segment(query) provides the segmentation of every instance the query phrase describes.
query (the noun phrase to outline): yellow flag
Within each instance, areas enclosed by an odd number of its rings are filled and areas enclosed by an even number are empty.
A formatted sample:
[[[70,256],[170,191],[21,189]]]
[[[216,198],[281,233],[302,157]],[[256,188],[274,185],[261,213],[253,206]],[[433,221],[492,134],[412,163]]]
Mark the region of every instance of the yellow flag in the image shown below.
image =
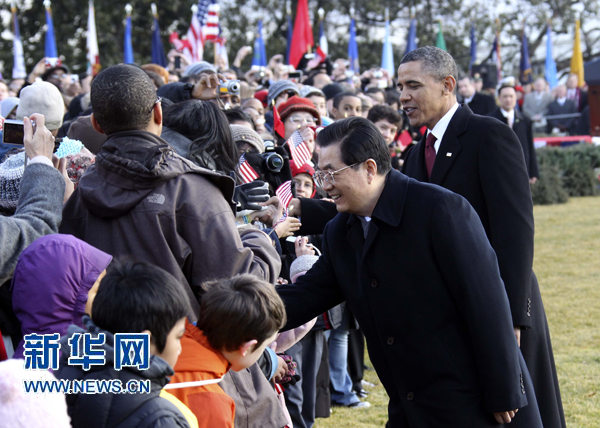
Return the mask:
[[[574,42],[573,51],[570,68],[571,68],[571,73],[577,74],[579,79],[579,87],[584,86],[584,74],[583,57],[581,48],[580,31],[580,20],[576,20],[576,25]]]

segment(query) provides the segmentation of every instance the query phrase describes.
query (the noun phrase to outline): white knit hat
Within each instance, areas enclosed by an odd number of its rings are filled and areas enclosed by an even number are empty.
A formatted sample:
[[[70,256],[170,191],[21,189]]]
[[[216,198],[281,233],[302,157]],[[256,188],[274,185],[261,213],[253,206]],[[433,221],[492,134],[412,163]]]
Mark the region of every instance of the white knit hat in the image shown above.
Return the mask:
[[[12,214],[16,209],[20,193],[20,186],[25,167],[24,160],[25,155],[23,151],[6,156],[4,161],[0,165],[0,212]]]
[[[37,113],[44,115],[45,121],[45,127],[49,130],[54,130],[59,129],[62,125],[65,108],[64,101],[60,92],[57,87],[48,82],[36,82],[22,89],[20,95],[20,102],[16,114],[16,119],[21,120],[25,117],[30,117],[32,114]]]
[[[295,282],[299,274],[303,274],[310,270],[314,264],[320,258],[315,255],[302,255],[295,259],[292,264],[290,268],[290,278],[293,284]]]

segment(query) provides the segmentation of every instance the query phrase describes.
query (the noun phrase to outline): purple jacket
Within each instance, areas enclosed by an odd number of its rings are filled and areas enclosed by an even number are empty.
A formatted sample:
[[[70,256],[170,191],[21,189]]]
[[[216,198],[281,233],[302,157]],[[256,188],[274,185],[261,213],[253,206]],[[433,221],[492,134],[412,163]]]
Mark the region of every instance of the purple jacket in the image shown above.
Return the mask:
[[[16,266],[11,286],[13,295],[13,309],[21,324],[21,331],[24,336],[31,333],[46,334],[59,333],[65,335],[70,324],[75,324],[81,327],[88,293],[100,274],[105,270],[113,257],[70,235],[53,234],[39,238],[23,251]],[[23,341],[20,341],[13,358],[23,358]]]

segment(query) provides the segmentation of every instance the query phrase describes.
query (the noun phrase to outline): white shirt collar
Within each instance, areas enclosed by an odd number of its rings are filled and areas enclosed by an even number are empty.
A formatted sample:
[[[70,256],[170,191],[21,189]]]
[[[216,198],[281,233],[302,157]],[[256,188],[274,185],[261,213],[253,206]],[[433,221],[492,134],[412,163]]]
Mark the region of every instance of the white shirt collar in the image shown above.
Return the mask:
[[[565,97],[561,98],[557,98],[557,100],[558,104],[562,106],[565,102],[567,98]]]
[[[465,99],[464,102],[465,104],[469,104],[473,99],[475,94],[477,93],[475,91],[471,97]]]
[[[505,118],[509,118],[509,117],[514,119],[514,109],[509,112],[504,110],[505,109],[500,108],[500,110],[502,114]]]
[[[428,130],[436,137],[436,140],[434,146],[436,154],[440,146],[441,141],[453,116],[459,107],[459,104],[456,102],[452,108],[439,120],[432,130]]]

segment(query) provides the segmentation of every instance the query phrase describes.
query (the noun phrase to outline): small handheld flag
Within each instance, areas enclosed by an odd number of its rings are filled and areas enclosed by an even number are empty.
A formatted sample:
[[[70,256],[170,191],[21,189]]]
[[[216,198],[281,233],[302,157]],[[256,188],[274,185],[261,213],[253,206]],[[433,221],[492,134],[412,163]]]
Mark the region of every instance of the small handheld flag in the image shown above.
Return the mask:
[[[299,131],[295,130],[290,137],[286,142],[290,149],[292,159],[297,166],[303,166],[311,160],[312,155]]]
[[[293,195],[291,189],[291,185],[292,183],[290,179],[279,186],[276,190],[276,195],[280,201],[280,206],[282,205],[287,212],[287,210],[293,198]]]
[[[238,165],[238,170],[242,180],[242,184],[246,184],[254,181],[259,178],[257,173],[249,163],[246,159],[244,153],[240,157]]]

